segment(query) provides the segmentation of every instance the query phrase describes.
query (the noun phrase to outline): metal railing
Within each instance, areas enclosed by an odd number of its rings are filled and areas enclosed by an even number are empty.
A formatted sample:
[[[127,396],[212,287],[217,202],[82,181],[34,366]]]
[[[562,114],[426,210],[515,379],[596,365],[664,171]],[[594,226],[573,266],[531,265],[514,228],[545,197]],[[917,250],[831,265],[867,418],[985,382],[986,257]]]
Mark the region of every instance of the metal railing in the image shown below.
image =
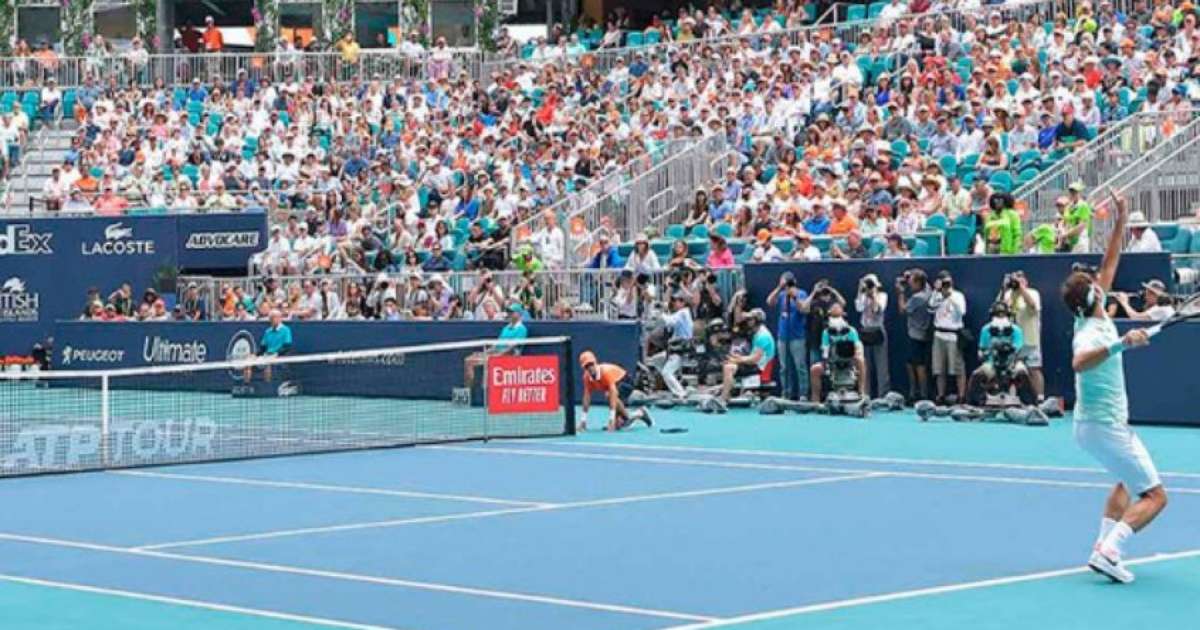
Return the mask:
[[[132,83],[141,86],[153,86],[160,80],[167,86],[184,85],[197,78],[206,83],[214,79],[226,83],[236,80],[242,72],[250,80],[268,79],[274,81],[311,79],[342,82],[356,80],[410,78],[425,79],[457,76],[462,71],[477,79],[482,59],[481,53],[473,49],[428,50],[415,56],[392,49],[366,49],[351,57],[338,52],[240,52],[205,54],[182,53],[149,55],[139,59],[127,53],[103,56],[68,56],[45,59],[34,57],[16,57],[0,58],[0,89],[38,88],[53,77],[61,88],[80,87],[89,75],[100,85],[112,80],[122,85]]]
[[[1142,212],[1150,223],[1173,222],[1193,216],[1200,201],[1200,140],[1200,119],[1196,119],[1108,180],[1087,195],[1094,208],[1106,203],[1109,188],[1125,198],[1130,212]],[[1094,235],[1091,244],[1093,250],[1101,251],[1114,225],[1114,217],[1109,212],[1105,217],[1094,219]]]
[[[1106,129],[1083,147],[1060,160],[1014,192],[1013,196],[1018,203],[1024,203],[1027,210],[1024,229],[1029,230],[1038,224],[1054,222],[1057,218],[1056,199],[1065,194],[1071,183],[1082,182],[1087,190],[1095,190],[1098,186],[1153,150],[1168,134],[1164,131],[1169,120],[1176,122],[1181,113],[1152,112],[1135,114]],[[1181,114],[1194,121],[1195,111]]]
[[[592,194],[576,198],[572,204],[563,207],[555,206],[564,215],[558,218],[566,226],[567,246],[565,265],[570,266],[579,264],[588,258],[583,249],[595,240],[598,231],[609,228],[619,240],[629,241],[649,227],[656,227],[661,234],[666,224],[674,221],[681,206],[684,219],[695,189],[718,177],[730,166],[735,165],[741,160],[721,135],[710,135],[702,138],[671,154],[649,168],[643,163],[628,165],[602,186],[596,187]],[[522,223],[520,230],[514,230],[514,239],[531,238],[534,243],[538,243],[537,233],[545,227],[545,217],[539,213]]]
[[[485,272],[508,300],[520,300],[528,304],[533,300],[521,300],[526,293],[538,295],[538,307],[529,312],[536,319],[623,319],[619,298],[627,294],[621,290],[620,269],[578,269],[535,272],[528,286],[523,272],[512,270]],[[404,303],[403,293],[409,282],[404,273],[348,274],[275,276],[279,288],[288,296],[308,282],[319,284],[327,281],[343,301],[351,285],[357,285],[369,302],[371,292],[385,281],[395,289],[402,309],[412,308]],[[207,318],[214,320],[224,319],[223,300],[228,291],[240,290],[241,294],[253,298],[263,292],[267,276],[260,275],[237,278],[219,278],[211,276],[178,276],[180,291],[194,282],[208,307]],[[656,293],[653,302],[646,302],[640,312],[643,319],[653,317],[676,286],[677,277],[672,271],[664,269],[645,274],[644,283]],[[448,272],[444,273],[423,273],[421,285],[425,286],[435,275],[444,279],[449,290],[463,299],[480,290],[484,272]],[[744,284],[742,268],[717,270],[715,287],[721,298],[722,310],[734,295]],[[469,314],[473,305],[464,299]],[[499,309],[502,315],[504,304]]]
[[[621,190],[640,173],[655,169],[661,164],[697,146],[701,141],[693,137],[669,140],[664,144],[653,148],[642,155],[608,173],[601,175],[591,182],[583,189],[567,195],[554,204],[516,224],[512,230],[514,245],[535,235],[546,226],[545,213],[553,212],[561,225],[569,226],[572,219],[585,209],[593,206],[595,202]],[[572,262],[568,255],[567,263]]]

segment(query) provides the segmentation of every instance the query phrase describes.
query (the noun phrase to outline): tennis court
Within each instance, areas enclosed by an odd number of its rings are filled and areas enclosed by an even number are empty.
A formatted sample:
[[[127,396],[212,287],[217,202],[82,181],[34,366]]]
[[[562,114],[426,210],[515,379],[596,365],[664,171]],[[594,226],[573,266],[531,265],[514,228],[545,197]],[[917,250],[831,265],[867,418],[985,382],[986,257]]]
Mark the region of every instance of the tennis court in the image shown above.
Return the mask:
[[[687,434],[663,434],[642,428],[619,434],[468,443],[0,480],[0,607],[7,628],[161,628],[254,629],[335,627],[449,630],[501,629],[784,628],[1084,628],[1138,624],[1163,630],[1193,628],[1200,606],[1200,463],[1200,433],[1185,429],[1140,428],[1172,491],[1172,503],[1160,519],[1130,543],[1137,583],[1117,587],[1083,569],[1109,482],[1073,444],[1068,420],[1045,429],[1001,425],[919,424],[908,414],[878,415],[867,421],[801,416],[760,416],[746,409],[717,417],[675,410],[656,413],[659,426],[688,426]]]

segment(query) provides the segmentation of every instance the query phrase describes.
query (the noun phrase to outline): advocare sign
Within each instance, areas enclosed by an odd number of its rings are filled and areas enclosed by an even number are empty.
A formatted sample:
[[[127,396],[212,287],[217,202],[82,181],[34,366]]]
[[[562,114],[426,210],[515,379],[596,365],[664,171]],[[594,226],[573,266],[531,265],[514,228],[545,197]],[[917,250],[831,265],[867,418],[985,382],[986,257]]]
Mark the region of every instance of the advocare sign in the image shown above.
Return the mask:
[[[558,411],[560,404],[560,375],[559,356],[552,354],[523,356],[502,355],[490,356],[487,362],[487,408],[489,414],[546,413]]]

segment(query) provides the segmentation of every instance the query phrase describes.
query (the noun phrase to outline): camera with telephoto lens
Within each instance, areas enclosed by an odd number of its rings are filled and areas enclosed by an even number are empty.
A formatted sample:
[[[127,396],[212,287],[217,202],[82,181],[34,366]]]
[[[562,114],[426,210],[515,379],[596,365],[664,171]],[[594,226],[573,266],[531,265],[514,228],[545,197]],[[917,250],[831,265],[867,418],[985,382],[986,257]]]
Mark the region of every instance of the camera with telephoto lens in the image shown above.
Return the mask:
[[[636,284],[644,288],[650,281],[650,276],[645,273],[638,273],[636,276]]]
[[[1071,267],[1071,273],[1084,273],[1091,276],[1097,276],[1099,272],[1099,268],[1095,265],[1079,262],[1074,262]]]
[[[1016,290],[1020,289],[1021,286],[1020,279],[1024,277],[1023,272],[1017,271],[1018,272],[1009,273],[1004,276],[1002,284],[1005,289]]]

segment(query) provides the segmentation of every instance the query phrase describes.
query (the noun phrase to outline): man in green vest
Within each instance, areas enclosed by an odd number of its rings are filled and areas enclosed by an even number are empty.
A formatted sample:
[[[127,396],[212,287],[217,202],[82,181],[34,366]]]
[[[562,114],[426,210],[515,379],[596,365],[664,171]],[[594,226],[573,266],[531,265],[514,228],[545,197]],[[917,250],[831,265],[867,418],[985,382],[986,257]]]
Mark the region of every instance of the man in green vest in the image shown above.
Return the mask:
[[[1064,233],[1063,237],[1065,249],[1070,252],[1083,253],[1090,251],[1090,241],[1093,231],[1093,208],[1083,195],[1084,185],[1081,181],[1076,181],[1069,186],[1069,197],[1065,213],[1061,216]]]

